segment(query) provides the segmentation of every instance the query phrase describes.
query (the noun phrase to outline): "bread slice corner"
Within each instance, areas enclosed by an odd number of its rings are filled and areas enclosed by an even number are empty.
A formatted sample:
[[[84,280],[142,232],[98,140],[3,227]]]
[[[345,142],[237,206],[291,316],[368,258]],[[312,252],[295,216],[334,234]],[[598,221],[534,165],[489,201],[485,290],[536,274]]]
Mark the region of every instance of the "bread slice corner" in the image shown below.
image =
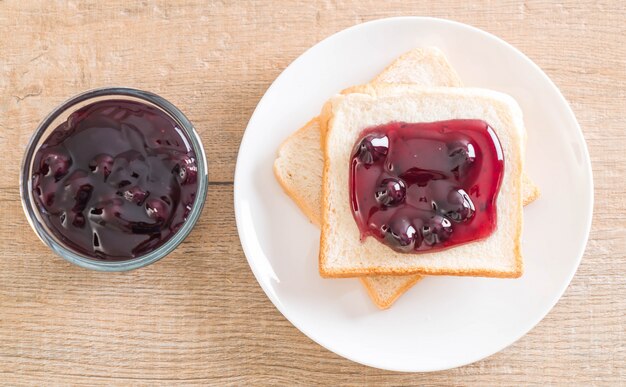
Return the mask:
[[[412,84],[419,85],[423,87],[438,87],[443,86],[454,87],[458,87],[462,86],[460,78],[441,50],[435,47],[418,47],[406,52],[400,56],[371,81],[374,83],[405,84]]]
[[[387,309],[403,294],[423,277],[419,275],[405,275],[401,276],[374,276],[360,277],[359,279],[367,291],[370,297],[377,307],[381,309]]]
[[[541,194],[540,188],[534,183],[528,175],[524,172],[522,175],[522,187],[523,205],[525,206],[533,202],[538,199]]]

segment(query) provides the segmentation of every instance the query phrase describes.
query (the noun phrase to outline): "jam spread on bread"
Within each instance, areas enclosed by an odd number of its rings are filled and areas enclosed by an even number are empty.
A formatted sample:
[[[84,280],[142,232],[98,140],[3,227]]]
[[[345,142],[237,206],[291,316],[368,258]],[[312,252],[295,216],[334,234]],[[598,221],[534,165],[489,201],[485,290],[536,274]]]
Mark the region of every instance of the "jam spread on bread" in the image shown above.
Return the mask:
[[[33,195],[41,216],[47,226],[59,240],[81,254],[97,259],[124,260],[143,255],[155,249],[172,237],[185,221],[191,210],[197,190],[197,160],[189,142],[174,120],[159,109],[140,102],[123,100],[107,100],[97,102],[80,108],[54,129],[41,145],[34,158],[32,181]]]
[[[502,147],[493,129],[483,120],[457,119],[430,123],[413,123],[393,122],[364,130],[356,143],[351,157],[350,174],[350,205],[362,237],[372,236],[398,252],[431,252],[486,238],[496,229],[496,202],[504,170],[504,163]]]

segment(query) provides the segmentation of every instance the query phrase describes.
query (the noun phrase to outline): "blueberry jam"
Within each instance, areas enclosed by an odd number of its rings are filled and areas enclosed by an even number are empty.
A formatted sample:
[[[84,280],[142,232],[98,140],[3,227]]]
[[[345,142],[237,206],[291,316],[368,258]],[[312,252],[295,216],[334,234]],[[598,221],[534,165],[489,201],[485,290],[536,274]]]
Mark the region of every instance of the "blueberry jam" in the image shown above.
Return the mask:
[[[496,134],[488,124],[481,120],[468,120],[464,119],[425,123],[410,123],[394,122],[364,130],[356,144],[352,154],[350,170],[350,190],[351,208],[362,237],[372,236],[398,252],[431,252],[486,238],[496,229],[496,201],[504,171],[503,151]]]
[[[176,233],[190,213],[197,190],[197,159],[187,138],[174,120],[159,109],[140,102],[124,100],[106,100],[96,102],[81,108],[72,114],[47,137],[36,153],[33,162],[32,188],[35,202],[44,221],[53,234],[72,250],[95,259],[112,260],[125,260],[144,255],[162,245]]]

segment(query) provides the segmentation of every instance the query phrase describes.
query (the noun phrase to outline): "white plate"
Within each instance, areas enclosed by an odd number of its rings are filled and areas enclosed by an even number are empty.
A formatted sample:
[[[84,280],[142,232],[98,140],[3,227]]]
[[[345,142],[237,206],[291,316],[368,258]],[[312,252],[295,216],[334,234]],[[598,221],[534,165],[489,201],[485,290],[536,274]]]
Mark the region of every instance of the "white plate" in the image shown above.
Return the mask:
[[[268,297],[290,322],[317,343],[344,357],[369,366],[398,371],[435,371],[465,365],[500,351],[520,338],[544,317],[559,299],[574,275],[586,245],[592,217],[593,191],[590,161],[582,133],[568,104],[551,80],[523,54],[502,40],[473,27],[441,19],[406,17],[379,20],[355,26],[327,38],[300,56],[275,80],[258,105],[248,125],[240,147],[235,176],[235,212],[241,242],[251,268]],[[317,261],[319,232],[283,192],[273,176],[272,167],[277,148],[284,139],[318,113],[324,101],[343,88],[367,82],[400,54],[415,47],[427,45],[441,48],[466,85],[493,89],[511,94],[522,106],[529,137],[527,171],[543,191],[540,199],[525,209],[523,245],[526,273],[518,280],[474,278],[429,277],[418,283],[386,311],[378,311],[357,279],[321,279]]]

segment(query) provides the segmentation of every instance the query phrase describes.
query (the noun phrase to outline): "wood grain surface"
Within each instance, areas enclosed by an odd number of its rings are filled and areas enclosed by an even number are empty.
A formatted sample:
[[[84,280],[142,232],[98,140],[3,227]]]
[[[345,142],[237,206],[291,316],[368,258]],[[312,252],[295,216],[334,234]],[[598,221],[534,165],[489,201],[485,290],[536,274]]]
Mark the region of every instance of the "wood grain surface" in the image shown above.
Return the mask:
[[[422,385],[626,385],[626,23],[626,3],[581,1],[555,4],[551,1],[446,1],[432,2],[355,0],[301,1],[72,1],[0,0],[0,275],[0,383],[7,385],[203,385],[207,384],[264,385],[361,385],[365,384]],[[239,142],[253,109],[274,78],[303,51],[334,32],[367,20],[398,15],[429,15],[461,21],[492,32],[522,50],[552,78],[570,102],[584,132],[592,159],[595,184],[595,213],[591,235],[582,264],[563,298],[543,321],[521,340],[499,353],[477,363],[450,371],[427,374],[406,374],[387,372],[355,364],[322,348],[294,328],[269,301],[253,277],[241,249],[234,220],[232,179]],[[203,216],[188,240],[166,259],[149,267],[129,273],[106,274],[80,269],[53,255],[31,232],[20,207],[18,187],[19,163],[28,140],[39,121],[62,100],[87,89],[107,85],[127,85],[159,93],[179,106],[197,126],[207,149],[210,165],[211,188]]]

